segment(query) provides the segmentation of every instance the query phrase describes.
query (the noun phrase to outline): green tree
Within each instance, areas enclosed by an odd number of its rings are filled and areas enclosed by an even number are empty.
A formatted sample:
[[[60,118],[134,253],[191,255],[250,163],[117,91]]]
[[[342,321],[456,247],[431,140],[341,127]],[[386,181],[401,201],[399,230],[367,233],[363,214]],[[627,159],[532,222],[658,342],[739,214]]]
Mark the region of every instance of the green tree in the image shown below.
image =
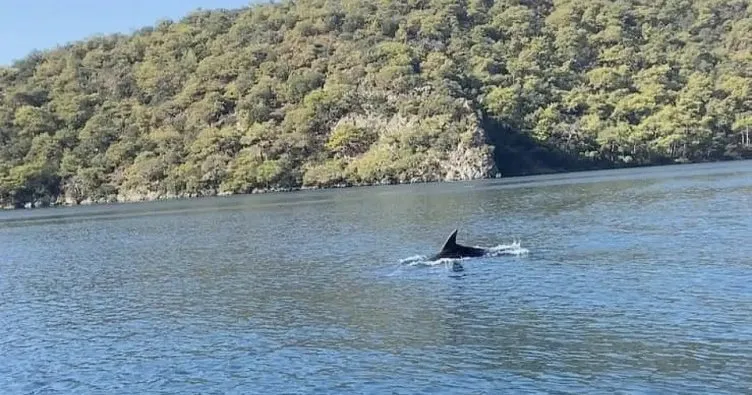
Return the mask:
[[[7,67],[0,67],[0,205],[20,206],[63,198],[69,201],[154,198],[163,195],[207,195],[293,187],[425,181],[496,175],[495,166],[506,174],[533,173],[540,169],[576,169],[751,157],[752,93],[752,7],[745,0],[673,0],[657,2],[604,1],[433,0],[421,1],[286,0],[234,10],[196,11],[177,21],[163,21],[130,34],[115,34],[78,41],[63,47],[35,52]]]

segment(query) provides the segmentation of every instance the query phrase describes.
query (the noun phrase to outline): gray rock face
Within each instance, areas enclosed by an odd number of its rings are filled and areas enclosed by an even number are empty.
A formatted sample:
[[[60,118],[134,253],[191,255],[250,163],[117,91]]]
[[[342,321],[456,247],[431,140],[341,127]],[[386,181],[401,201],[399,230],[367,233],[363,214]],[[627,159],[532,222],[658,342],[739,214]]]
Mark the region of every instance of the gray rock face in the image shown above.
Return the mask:
[[[443,169],[446,173],[444,177],[444,181],[457,181],[481,179],[495,177],[498,171],[494,162],[491,148],[487,146],[475,147],[461,147],[450,153],[448,161],[443,164]]]
[[[480,179],[494,177],[499,173],[493,157],[493,148],[484,142],[485,134],[484,130],[479,127],[475,127],[471,132],[469,141],[462,141],[455,150],[449,153],[448,160],[442,164],[442,170],[445,171],[444,181],[456,181]]]
[[[442,165],[442,170],[445,172],[444,181],[456,181],[482,179],[486,178],[497,177],[499,172],[494,160],[493,153],[493,147],[487,144],[485,131],[480,126],[480,118],[475,113],[467,123],[473,126],[464,134],[463,139],[454,150],[449,153],[448,158]]]

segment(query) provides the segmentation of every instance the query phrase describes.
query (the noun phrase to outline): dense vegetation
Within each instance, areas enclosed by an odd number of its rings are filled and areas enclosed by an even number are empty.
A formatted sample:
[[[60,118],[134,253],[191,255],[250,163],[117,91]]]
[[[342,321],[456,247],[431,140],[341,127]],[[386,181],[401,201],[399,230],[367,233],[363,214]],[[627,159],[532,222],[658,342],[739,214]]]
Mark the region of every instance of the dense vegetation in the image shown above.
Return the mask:
[[[477,178],[542,170],[740,158],[749,155],[752,124],[752,6],[748,0],[386,0],[371,2],[348,0],[298,0],[234,10],[197,11],[175,24],[167,20],[133,34],[98,37],[30,55],[9,67],[0,68],[0,203],[13,205],[58,199],[72,202],[245,192],[278,188]]]

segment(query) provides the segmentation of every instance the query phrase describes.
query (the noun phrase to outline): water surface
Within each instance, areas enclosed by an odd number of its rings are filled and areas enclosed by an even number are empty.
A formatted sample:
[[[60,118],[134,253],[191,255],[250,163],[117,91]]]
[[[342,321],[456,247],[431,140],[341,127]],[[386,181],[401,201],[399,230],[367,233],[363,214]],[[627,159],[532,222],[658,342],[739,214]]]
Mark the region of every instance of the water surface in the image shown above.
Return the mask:
[[[727,163],[594,172],[445,184],[378,187],[130,204],[0,212],[0,392],[4,394],[59,393],[91,394],[140,393],[585,393],[752,393],[752,162]],[[418,265],[400,262],[435,252],[454,228],[459,228],[459,243],[496,247],[521,241],[517,253],[463,261],[465,271],[453,272],[444,265]]]

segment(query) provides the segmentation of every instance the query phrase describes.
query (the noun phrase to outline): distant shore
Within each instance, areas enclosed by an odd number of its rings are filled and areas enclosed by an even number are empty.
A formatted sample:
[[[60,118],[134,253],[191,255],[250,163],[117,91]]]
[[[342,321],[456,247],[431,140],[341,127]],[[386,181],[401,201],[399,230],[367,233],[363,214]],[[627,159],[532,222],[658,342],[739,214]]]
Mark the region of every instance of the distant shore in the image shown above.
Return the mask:
[[[34,204],[27,204],[21,207],[3,206],[3,210],[20,210],[103,205],[110,204],[125,204],[175,200],[187,200],[218,197],[284,193],[321,190],[346,189],[402,185],[455,183],[499,179],[507,179],[558,174],[562,175],[566,174],[587,173],[600,171],[651,168],[665,168],[679,166],[686,166],[717,163],[732,163],[752,160],[748,157],[739,159],[711,160],[692,162],[681,162],[661,164],[626,164],[619,166],[607,166],[595,168],[573,170],[551,169],[538,169],[507,176],[499,175],[495,177],[487,177],[472,179],[461,179],[449,181],[423,181],[401,182],[397,181],[376,183],[344,183],[327,186],[299,186],[283,188],[257,188],[247,193],[217,192],[207,191],[203,193],[193,194],[183,193],[179,194],[165,193],[155,193],[136,195],[115,195],[95,200],[85,199],[78,203],[72,202],[66,202],[61,196],[47,204],[39,200]]]

